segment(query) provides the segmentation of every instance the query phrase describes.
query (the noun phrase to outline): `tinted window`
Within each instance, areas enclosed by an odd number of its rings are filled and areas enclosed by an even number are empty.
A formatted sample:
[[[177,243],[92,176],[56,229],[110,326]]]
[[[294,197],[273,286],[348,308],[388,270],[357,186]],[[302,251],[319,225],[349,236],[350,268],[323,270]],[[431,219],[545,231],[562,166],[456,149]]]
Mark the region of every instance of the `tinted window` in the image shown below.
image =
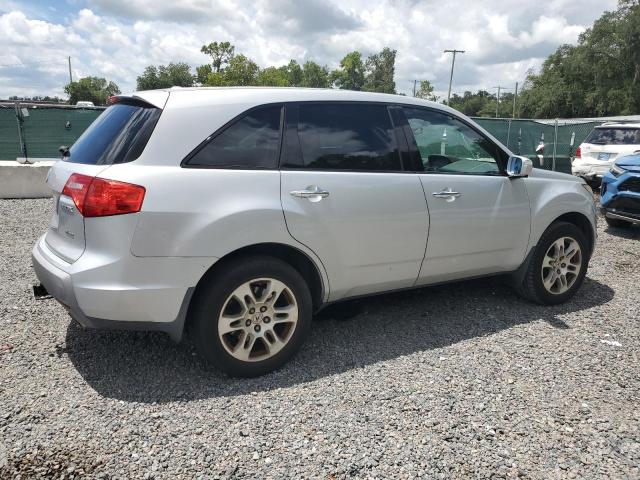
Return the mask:
[[[494,174],[499,173],[498,161],[500,153],[498,148],[490,141],[468,126],[450,115],[426,109],[414,108],[403,108],[413,134],[425,171],[439,173]]]
[[[598,144],[621,145],[636,145],[640,144],[640,129],[628,128],[595,128],[590,134],[585,141],[585,143]]]
[[[109,107],[101,114],[69,149],[69,156],[64,157],[65,161],[87,164],[108,164],[128,162],[137,158],[142,152],[147,143],[161,113],[160,109],[153,107],[142,106],[138,104],[128,104],[120,103]]]
[[[387,170],[401,170],[400,160],[388,111],[386,105],[364,104],[299,104],[298,133],[300,140],[304,167],[313,169],[382,171]]]
[[[280,139],[280,128],[281,106],[268,106],[251,111],[240,119],[215,136],[187,161],[187,165],[220,168],[275,168],[277,164],[277,157]]]

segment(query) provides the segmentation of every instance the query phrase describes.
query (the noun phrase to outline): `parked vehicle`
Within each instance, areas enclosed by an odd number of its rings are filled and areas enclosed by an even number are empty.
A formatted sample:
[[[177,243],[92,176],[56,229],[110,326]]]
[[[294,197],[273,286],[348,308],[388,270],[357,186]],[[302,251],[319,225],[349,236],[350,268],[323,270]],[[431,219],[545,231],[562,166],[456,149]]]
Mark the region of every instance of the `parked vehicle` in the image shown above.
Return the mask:
[[[78,101],[75,106],[77,107],[75,108],[91,108],[95,107],[94,103],[90,101]]]
[[[312,314],[327,304],[349,298],[487,275],[510,274],[516,291],[539,304],[557,304],[573,297],[583,281],[595,242],[596,210],[590,187],[571,175],[533,169],[530,160],[516,156],[470,119],[443,105],[402,96],[335,90],[276,88],[181,88],[120,95],[51,169],[47,181],[53,191],[55,212],[49,229],[33,248],[33,266],[46,291],[60,301],[80,324],[90,327],[160,330],[179,340],[185,327],[191,329],[198,352],[225,371],[238,376],[258,375],[279,367],[298,350],[309,331]]]
[[[634,223],[640,223],[640,153],[626,156],[617,159],[610,171],[602,179],[600,206],[602,212],[608,224],[613,227],[629,227]]]
[[[595,128],[578,148],[572,163],[572,174],[581,177],[593,184],[599,186],[603,176],[609,171],[616,160],[621,157],[640,150],[640,123],[606,123]]]

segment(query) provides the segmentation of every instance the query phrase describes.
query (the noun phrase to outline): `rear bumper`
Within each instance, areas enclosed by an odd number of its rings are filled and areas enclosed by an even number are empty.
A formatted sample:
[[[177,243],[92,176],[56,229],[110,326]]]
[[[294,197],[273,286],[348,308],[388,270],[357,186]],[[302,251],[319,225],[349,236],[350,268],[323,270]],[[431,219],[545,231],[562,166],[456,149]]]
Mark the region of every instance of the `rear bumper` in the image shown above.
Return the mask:
[[[573,175],[588,179],[601,178],[610,170],[612,163],[604,162],[600,164],[595,164],[591,163],[583,162],[579,159],[574,159],[572,163],[572,173]]]
[[[185,280],[185,271],[189,266],[175,258],[143,259],[132,257],[98,265],[89,252],[72,264],[66,264],[48,249],[42,237],[32,249],[32,262],[36,276],[49,293],[67,309],[71,317],[87,328],[157,331],[167,332],[176,342],[181,339],[189,303],[200,275],[209,267],[200,258],[201,266],[190,272],[194,280]],[[180,270],[179,265],[183,266],[182,275],[178,274]]]

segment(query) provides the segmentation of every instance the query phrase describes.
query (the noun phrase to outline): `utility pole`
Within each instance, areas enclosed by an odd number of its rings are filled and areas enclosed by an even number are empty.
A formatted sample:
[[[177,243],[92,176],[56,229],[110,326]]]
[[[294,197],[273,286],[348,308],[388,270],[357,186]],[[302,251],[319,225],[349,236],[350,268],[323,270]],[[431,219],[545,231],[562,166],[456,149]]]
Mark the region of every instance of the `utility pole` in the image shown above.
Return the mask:
[[[515,87],[515,92],[513,102],[513,109],[512,118],[516,119],[516,106],[518,91],[518,82],[516,82]]]
[[[413,92],[413,97],[417,96],[416,95],[416,92],[417,80],[414,79]]]
[[[68,61],[69,75],[70,83],[72,83],[73,82],[72,77],[71,61],[71,57],[69,55],[68,57]]]
[[[447,49],[443,51],[445,52],[443,53],[451,53],[453,54],[452,58],[452,62],[450,76],[450,77],[447,100],[447,105],[451,104],[450,103],[450,99],[452,83],[453,74],[455,62],[456,54],[459,53],[465,53],[465,51],[463,50],[451,49]]]
[[[508,88],[500,86],[495,86],[497,87],[492,87],[496,89],[497,89],[497,96],[496,109],[496,113],[495,117],[498,118],[499,106],[500,98],[500,94],[501,90],[505,89],[506,90]]]

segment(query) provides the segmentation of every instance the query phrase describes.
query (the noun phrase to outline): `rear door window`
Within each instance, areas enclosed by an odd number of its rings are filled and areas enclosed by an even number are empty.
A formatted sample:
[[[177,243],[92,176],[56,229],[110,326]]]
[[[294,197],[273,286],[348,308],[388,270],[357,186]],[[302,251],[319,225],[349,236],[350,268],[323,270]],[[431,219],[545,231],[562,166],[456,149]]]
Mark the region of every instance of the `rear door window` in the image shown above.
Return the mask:
[[[280,141],[281,105],[271,105],[254,109],[209,139],[193,154],[185,161],[184,165],[191,167],[209,168],[270,169],[276,168]]]
[[[584,143],[608,145],[640,145],[640,129],[632,128],[616,127],[618,128],[596,128],[591,132]]]
[[[142,103],[134,102],[130,103],[118,103],[109,107],[101,114],[69,149],[69,155],[64,157],[63,160],[74,163],[104,165],[128,162],[137,159],[144,149],[159,118],[162,110]]]
[[[330,170],[382,171],[402,171],[398,148],[387,105],[379,104],[299,103],[298,134],[300,142],[303,168]]]

